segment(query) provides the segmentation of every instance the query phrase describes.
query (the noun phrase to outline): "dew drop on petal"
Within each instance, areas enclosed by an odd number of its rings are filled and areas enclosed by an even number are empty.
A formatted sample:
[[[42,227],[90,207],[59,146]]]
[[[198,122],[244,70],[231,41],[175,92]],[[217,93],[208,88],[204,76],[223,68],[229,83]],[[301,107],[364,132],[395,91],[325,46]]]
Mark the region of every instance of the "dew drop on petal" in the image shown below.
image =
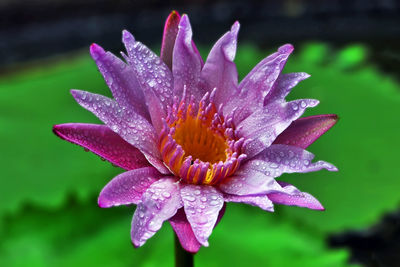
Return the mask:
[[[170,198],[171,196],[172,195],[168,192],[163,192],[162,195],[163,196],[166,198]]]

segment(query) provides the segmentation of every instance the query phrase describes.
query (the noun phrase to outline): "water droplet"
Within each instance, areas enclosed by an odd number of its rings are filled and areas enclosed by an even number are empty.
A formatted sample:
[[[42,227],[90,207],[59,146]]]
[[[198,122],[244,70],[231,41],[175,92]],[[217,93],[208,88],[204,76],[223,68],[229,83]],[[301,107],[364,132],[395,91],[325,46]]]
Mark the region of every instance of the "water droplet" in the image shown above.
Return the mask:
[[[199,190],[195,190],[194,193],[196,195],[200,195],[201,193],[201,191]]]
[[[209,204],[213,206],[217,205],[220,203],[218,201],[214,200],[212,200],[212,202],[211,200]]]
[[[163,192],[162,195],[163,196],[166,198],[170,198],[171,196],[171,194],[167,192]]]
[[[273,168],[277,168],[280,166],[278,164],[273,162],[273,163],[270,164],[270,167]]]
[[[195,218],[195,222],[198,224],[205,224],[209,221],[208,220],[206,216],[196,216]]]
[[[153,80],[152,80],[148,82],[148,84],[150,87],[154,87],[156,84],[157,83]]]
[[[195,201],[195,197],[190,195],[187,196],[186,195],[184,199],[191,202]]]

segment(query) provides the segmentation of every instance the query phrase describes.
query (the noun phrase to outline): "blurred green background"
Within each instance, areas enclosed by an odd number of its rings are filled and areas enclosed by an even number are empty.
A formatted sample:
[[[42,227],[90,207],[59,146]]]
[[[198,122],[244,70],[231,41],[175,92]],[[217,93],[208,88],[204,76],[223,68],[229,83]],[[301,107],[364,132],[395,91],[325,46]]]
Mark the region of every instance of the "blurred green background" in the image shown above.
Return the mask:
[[[100,123],[93,115],[78,106],[69,93],[69,88],[80,89],[111,96],[87,50],[72,50],[54,56],[4,64],[0,73],[0,137],[2,149],[0,188],[0,266],[173,266],[173,233],[168,223],[143,247],[136,249],[131,245],[129,231],[134,207],[123,207],[104,209],[97,208],[96,199],[102,187],[114,176],[123,171],[76,146],[56,138],[51,131],[51,125],[70,122]],[[305,71],[312,76],[295,87],[289,98],[314,98],[320,100],[320,105],[305,114],[337,113],[340,117],[338,124],[308,149],[320,159],[336,164],[340,171],[336,173],[321,171],[316,173],[283,175],[280,179],[294,184],[299,188],[316,196],[327,209],[323,212],[294,207],[276,206],[276,213],[268,213],[253,207],[237,204],[229,204],[225,216],[210,238],[210,247],[201,249],[195,259],[196,266],[331,266],[356,266],[349,262],[351,251],[345,248],[332,248],[327,241],[329,236],[349,230],[364,230],[379,222],[383,214],[397,210],[400,202],[400,165],[398,161],[399,138],[400,86],[396,76],[383,70],[373,59],[370,46],[362,42],[333,45],[328,41],[299,41],[283,72]],[[240,41],[236,61],[241,79],[262,59],[273,51],[272,47],[256,46],[257,39]],[[215,39],[210,39],[208,45],[199,45],[204,58]],[[242,23],[242,31],[246,32],[246,24]],[[149,43],[157,51],[159,46]],[[161,19],[157,28],[162,29]]]

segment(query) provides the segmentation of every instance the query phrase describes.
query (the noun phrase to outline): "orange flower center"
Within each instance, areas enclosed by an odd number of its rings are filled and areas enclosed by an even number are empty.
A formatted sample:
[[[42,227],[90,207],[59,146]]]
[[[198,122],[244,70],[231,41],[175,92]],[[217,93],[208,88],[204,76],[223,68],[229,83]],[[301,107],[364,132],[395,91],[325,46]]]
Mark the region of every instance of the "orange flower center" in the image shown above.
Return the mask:
[[[207,93],[200,102],[196,114],[193,110],[195,109],[193,101],[187,106],[184,98],[179,104],[175,104],[169,112],[162,131],[159,144],[164,163],[171,171],[183,181],[187,183],[212,185],[220,183],[227,177],[233,174],[239,166],[240,162],[245,158],[245,155],[240,153],[243,143],[243,139],[238,140],[234,137],[232,128],[228,127],[221,112],[217,112],[216,108],[211,97]],[[209,100],[208,106],[205,104]]]

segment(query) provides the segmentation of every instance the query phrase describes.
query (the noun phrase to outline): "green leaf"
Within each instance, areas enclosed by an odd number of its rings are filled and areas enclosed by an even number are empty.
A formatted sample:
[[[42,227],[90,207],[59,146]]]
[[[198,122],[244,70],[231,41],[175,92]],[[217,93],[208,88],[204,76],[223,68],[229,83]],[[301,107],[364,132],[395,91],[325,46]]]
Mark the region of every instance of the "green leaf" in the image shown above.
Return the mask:
[[[130,222],[133,211],[133,207],[121,207],[109,209],[101,209],[96,206],[95,199],[85,203],[74,201],[60,209],[51,211],[38,208],[26,208],[17,215],[9,216],[5,223],[5,231],[0,234],[0,266],[88,266],[173,266],[174,260],[173,233],[168,223],[164,223],[162,229],[142,247],[138,249],[134,249],[130,242]],[[330,250],[325,247],[321,238],[316,232],[289,222],[282,216],[268,213],[257,208],[247,207],[243,205],[235,204],[229,206],[221,224],[215,229],[210,241],[210,247],[201,249],[195,257],[196,266],[243,266],[247,264],[265,266],[346,266],[347,254],[344,250]]]
[[[69,93],[69,88],[79,88],[105,94],[109,94],[101,75],[97,71],[96,66],[89,57],[85,55],[39,67],[0,77],[0,137],[2,144],[2,153],[3,157],[0,163],[2,174],[0,181],[0,215],[6,211],[13,211],[23,202],[28,201],[42,205],[55,207],[61,204],[68,192],[75,192],[84,198],[88,195],[100,190],[106,182],[121,170],[103,162],[96,156],[84,153],[82,148],[68,143],[56,137],[52,132],[52,125],[69,122],[99,122],[96,118],[77,104]]]

